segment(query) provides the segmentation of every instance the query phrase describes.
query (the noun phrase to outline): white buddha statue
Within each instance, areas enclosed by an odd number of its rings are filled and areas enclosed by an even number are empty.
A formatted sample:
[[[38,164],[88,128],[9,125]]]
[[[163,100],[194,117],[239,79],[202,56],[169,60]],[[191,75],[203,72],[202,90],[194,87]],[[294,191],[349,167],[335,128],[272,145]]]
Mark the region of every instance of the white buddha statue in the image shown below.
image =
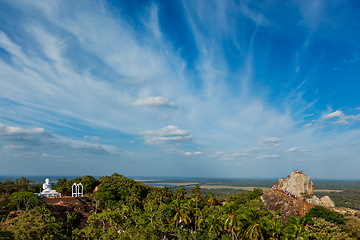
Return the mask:
[[[51,184],[49,183],[49,179],[47,178],[46,177],[45,182],[43,185],[43,190],[49,189],[50,191],[51,189]]]
[[[51,189],[51,185],[48,178],[46,178],[45,181],[45,183],[43,183],[43,187],[42,185],[43,191],[37,195],[40,197],[59,197],[62,195],[56,191]]]

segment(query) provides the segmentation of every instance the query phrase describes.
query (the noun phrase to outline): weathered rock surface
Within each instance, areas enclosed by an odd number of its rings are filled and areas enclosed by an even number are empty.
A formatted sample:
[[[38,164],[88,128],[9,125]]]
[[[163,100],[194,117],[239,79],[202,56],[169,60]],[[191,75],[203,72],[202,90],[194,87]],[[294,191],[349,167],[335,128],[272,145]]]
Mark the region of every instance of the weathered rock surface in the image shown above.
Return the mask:
[[[310,177],[305,174],[296,172],[292,172],[291,177],[288,177],[284,179],[279,179],[278,183],[276,185],[276,189],[280,189],[280,190],[288,192],[299,197],[302,197],[301,193],[306,193],[310,195],[310,196],[314,194],[313,182],[311,181]]]
[[[316,196],[315,195],[310,198],[306,199],[307,202],[311,204],[318,205],[322,205],[322,203],[320,199]]]
[[[334,203],[330,198],[331,197],[325,196],[320,199],[320,202],[321,200],[323,206],[325,207],[329,207],[333,208],[335,206]]]
[[[302,217],[309,210],[316,205],[323,206],[329,208],[333,208],[334,204],[332,200],[327,196],[325,196],[320,199],[314,195],[314,189],[313,184],[309,176],[306,175],[301,172],[293,172],[290,177],[279,179],[277,183],[272,190],[266,192],[260,197],[263,201],[268,207],[271,210],[275,211],[279,210],[282,214],[282,218],[285,223],[290,216],[295,216]]]
[[[283,214],[281,216],[283,222],[287,222],[288,218],[292,216],[296,216],[300,217],[304,215],[307,211],[313,207],[314,205],[305,202],[301,200],[297,199],[293,197],[290,197],[282,192],[275,190],[269,190],[262,195],[261,198],[266,205],[267,205],[269,209],[275,211],[279,211]]]

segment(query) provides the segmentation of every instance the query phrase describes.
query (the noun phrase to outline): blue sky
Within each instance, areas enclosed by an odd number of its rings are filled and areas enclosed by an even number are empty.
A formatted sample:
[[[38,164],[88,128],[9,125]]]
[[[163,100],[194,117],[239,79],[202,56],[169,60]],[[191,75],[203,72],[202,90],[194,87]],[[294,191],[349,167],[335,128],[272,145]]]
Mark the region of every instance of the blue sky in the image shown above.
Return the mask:
[[[359,178],[360,160],[360,60],[360,3],[356,1],[295,0],[291,1],[185,1],[48,1],[2,0],[0,7],[0,174],[37,175],[108,175],[115,172],[129,176],[224,177],[249,177],[254,175],[265,178],[282,177],[300,167],[313,178]]]

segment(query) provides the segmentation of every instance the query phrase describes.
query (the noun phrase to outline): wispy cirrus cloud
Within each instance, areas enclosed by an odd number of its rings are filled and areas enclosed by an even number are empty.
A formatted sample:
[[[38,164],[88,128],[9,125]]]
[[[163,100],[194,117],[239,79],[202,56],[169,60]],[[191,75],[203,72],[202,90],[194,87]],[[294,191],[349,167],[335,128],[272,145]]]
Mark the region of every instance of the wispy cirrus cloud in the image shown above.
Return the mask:
[[[255,158],[258,159],[269,159],[278,158],[281,157],[277,154],[273,154],[271,155],[269,154],[265,154],[267,155],[262,155]]]
[[[310,160],[318,155],[332,155],[333,159],[353,158],[357,152],[356,148],[341,154],[323,147],[333,142],[344,144],[358,141],[357,122],[360,117],[345,109],[354,109],[353,103],[342,106],[342,110],[323,112],[329,106],[338,106],[333,103],[341,93],[332,95],[333,87],[324,88],[323,84],[330,76],[323,75],[324,69],[335,69],[326,62],[349,65],[356,63],[359,38],[353,34],[358,27],[341,16],[358,19],[357,13],[352,11],[350,4],[333,2],[327,5],[320,1],[301,1],[286,3],[271,1],[226,1],[208,0],[180,1],[173,4],[160,0],[158,4],[146,1],[135,2],[137,9],[136,14],[120,1],[25,1],[0,1],[0,20],[5,23],[0,26],[0,121],[6,124],[14,134],[6,133],[0,137],[1,150],[4,154],[21,156],[46,154],[50,156],[77,155],[77,159],[104,156],[104,163],[92,169],[104,168],[103,175],[113,170],[114,163],[121,160],[128,142],[141,159],[163,158],[164,152],[177,160],[190,156],[199,161],[192,162],[200,169],[205,161],[214,172],[222,171],[224,176],[250,173],[256,158],[277,155],[280,161],[283,157],[278,153],[290,150],[292,146],[311,146],[315,154],[308,155]],[[163,173],[163,165],[155,165],[141,172],[137,167],[126,168],[133,174]],[[248,160],[249,169],[237,170],[234,161]],[[263,171],[264,176],[279,174],[282,168]],[[208,156],[224,160],[221,165],[207,160]],[[303,118],[320,116],[317,122],[306,122]],[[344,66],[335,72],[347,79],[349,74],[342,73]],[[356,89],[349,79],[348,90]],[[301,148],[285,154],[301,153]],[[325,127],[327,122],[340,127]],[[326,47],[319,53],[319,44]],[[325,61],[323,56],[336,58]],[[336,54],[340,42],[342,51]],[[135,162],[133,155],[127,160]],[[50,161],[51,157],[38,158]],[[144,141],[134,141],[137,136]],[[169,164],[166,169],[176,169]],[[178,174],[178,168],[171,173]],[[220,148],[222,153],[214,153]]]
[[[294,147],[287,150],[284,150],[284,152],[292,152],[302,154],[308,154],[312,151],[308,149],[306,149],[300,150],[299,147]]]
[[[282,138],[276,137],[270,137],[268,138],[264,138],[259,140],[259,143],[270,144],[278,143],[282,141]]]
[[[16,143],[3,146],[2,149],[5,152],[16,152],[20,151],[25,152],[38,152],[48,148],[53,149],[57,149],[61,150],[68,149],[79,151],[83,153],[90,154],[103,155],[112,154],[118,155],[124,151],[110,145],[105,145],[92,143],[88,143],[83,141],[76,140],[69,138],[55,135],[48,131],[43,128],[29,128],[27,129],[18,127],[6,126],[0,123],[0,140],[7,142],[12,142]],[[50,156],[49,154],[45,153],[41,156],[45,157]]]

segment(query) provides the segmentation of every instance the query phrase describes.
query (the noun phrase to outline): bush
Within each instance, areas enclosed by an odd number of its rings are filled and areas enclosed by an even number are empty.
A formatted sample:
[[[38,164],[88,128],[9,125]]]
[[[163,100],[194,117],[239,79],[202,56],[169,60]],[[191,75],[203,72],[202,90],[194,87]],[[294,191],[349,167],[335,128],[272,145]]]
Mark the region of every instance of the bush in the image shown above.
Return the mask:
[[[339,224],[344,224],[346,220],[342,214],[332,211],[329,210],[321,206],[315,206],[314,208],[310,209],[310,211],[304,216],[305,218],[305,222],[306,224],[313,225],[314,223],[312,220],[312,218],[322,218],[332,223]]]

